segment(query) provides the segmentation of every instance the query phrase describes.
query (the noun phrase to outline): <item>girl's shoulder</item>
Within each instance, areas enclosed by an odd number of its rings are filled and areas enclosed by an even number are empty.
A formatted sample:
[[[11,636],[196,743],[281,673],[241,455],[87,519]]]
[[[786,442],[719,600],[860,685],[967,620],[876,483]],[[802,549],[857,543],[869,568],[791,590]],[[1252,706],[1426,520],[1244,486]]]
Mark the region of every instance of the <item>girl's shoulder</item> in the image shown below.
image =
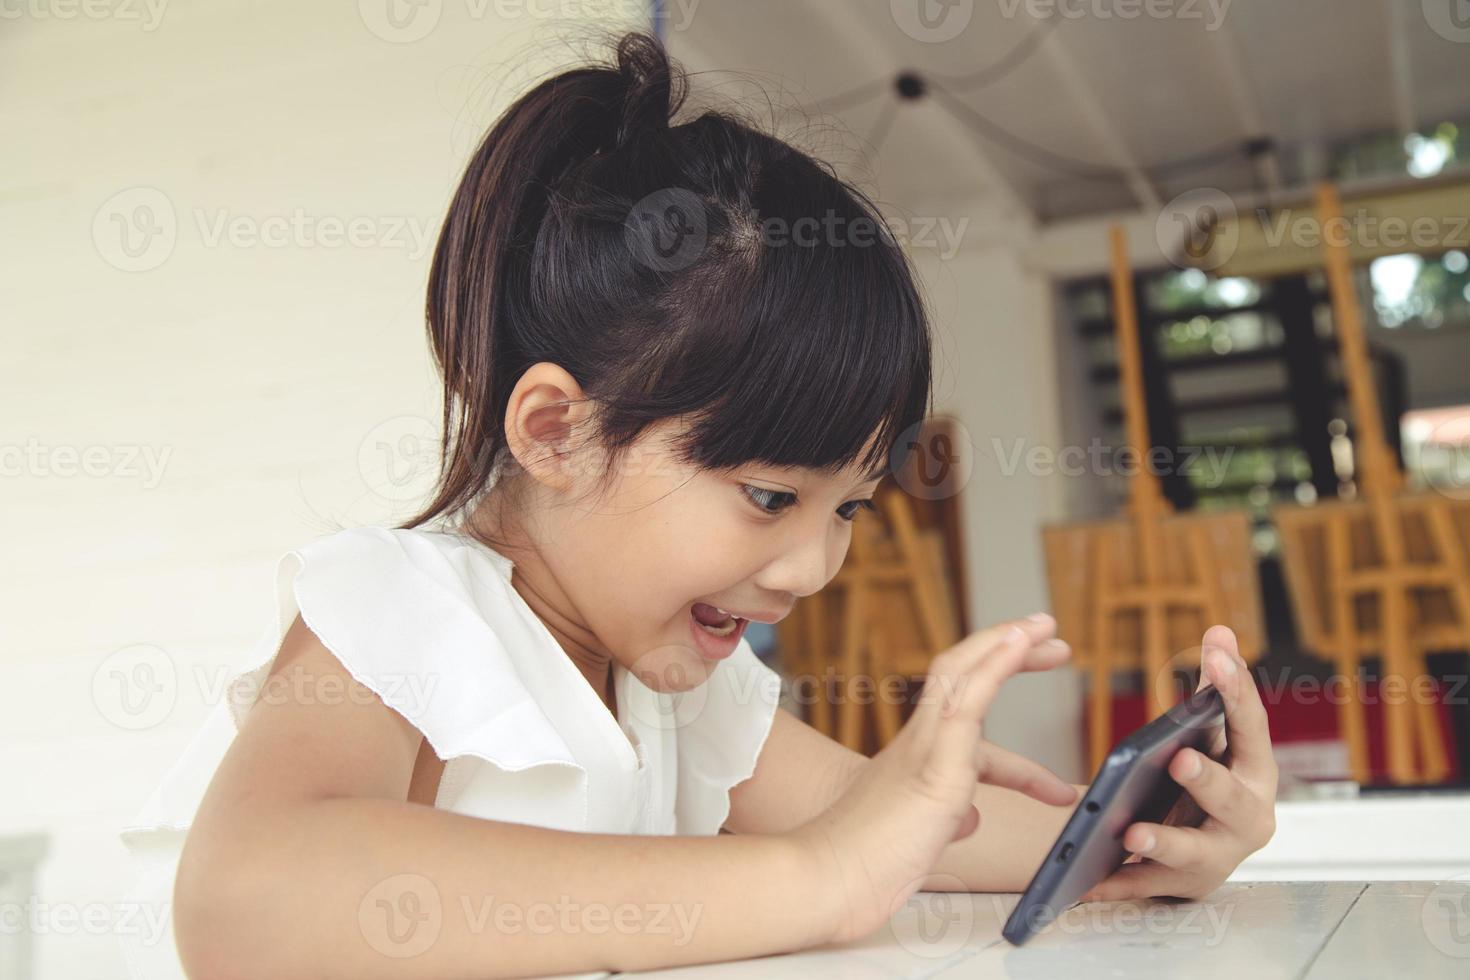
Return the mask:
[[[440,758],[483,753],[486,719],[534,716],[540,738],[506,739],[504,751],[516,757],[521,747],[536,757],[495,759],[509,765],[572,759],[540,712],[525,709],[561,696],[558,686],[547,682],[543,664],[554,661],[555,640],[510,584],[511,561],[478,541],[449,531],[367,525],[332,531],[285,552],[276,563],[276,619],[249,661],[234,677],[228,699],[238,727],[258,696],[286,631],[297,615],[354,678],[421,730]]]

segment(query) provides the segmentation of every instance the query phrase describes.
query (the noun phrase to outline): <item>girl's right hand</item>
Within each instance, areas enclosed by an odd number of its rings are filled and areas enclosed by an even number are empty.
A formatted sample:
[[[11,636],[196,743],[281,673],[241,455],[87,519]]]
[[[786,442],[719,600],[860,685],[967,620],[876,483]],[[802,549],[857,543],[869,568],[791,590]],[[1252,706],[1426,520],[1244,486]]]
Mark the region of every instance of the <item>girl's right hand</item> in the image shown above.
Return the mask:
[[[843,796],[823,813],[792,833],[819,858],[835,887],[841,889],[843,915],[831,941],[843,942],[862,937],[882,925],[924,883],[945,846],[972,833],[980,821],[974,803],[977,781],[1015,789],[1047,804],[1066,805],[1076,801],[1076,789],[1040,764],[984,741],[980,725],[1001,684],[1018,671],[1051,669],[1068,659],[1070,648],[1054,638],[1055,620],[1042,614],[978,631],[933,658],[917,708],[895,738],[863,766]]]

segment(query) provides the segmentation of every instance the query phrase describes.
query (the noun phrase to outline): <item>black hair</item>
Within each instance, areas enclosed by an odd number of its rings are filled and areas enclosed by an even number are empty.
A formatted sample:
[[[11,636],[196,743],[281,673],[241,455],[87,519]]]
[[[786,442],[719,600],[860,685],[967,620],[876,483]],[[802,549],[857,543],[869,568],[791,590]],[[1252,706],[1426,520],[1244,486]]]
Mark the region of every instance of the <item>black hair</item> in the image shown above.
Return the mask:
[[[432,259],[426,307],[428,332],[444,383],[443,444],[436,492],[423,511],[399,527],[412,527],[469,504],[504,460],[507,400],[521,375],[537,361],[551,361],[565,369],[597,404],[597,435],[611,461],[656,421],[686,415],[692,425],[676,449],[683,462],[718,469],[755,462],[835,473],[856,463],[874,474],[885,469],[899,436],[922,421],[930,410],[931,350],[928,323],[911,268],[870,200],[821,162],[721,109],[672,125],[687,96],[687,78],[653,36],[634,32],[620,37],[612,63],[580,66],[546,79],[513,103],[476,148],[447,212]]]

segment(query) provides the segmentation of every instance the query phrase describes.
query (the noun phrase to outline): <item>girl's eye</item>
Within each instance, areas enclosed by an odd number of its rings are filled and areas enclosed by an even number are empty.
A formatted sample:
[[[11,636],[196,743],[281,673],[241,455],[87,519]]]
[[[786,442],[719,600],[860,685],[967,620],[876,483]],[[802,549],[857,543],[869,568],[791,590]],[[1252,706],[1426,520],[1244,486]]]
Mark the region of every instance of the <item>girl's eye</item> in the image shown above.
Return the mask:
[[[782,491],[775,491],[750,485],[741,485],[746,495],[759,509],[768,514],[776,514],[797,502],[794,494]],[[778,503],[780,506],[771,506]]]
[[[743,489],[747,496],[763,513],[776,514],[795,504],[797,498],[794,494],[783,491],[775,491],[750,485],[743,485]],[[856,519],[858,508],[865,508],[874,512],[876,508],[871,498],[847,502],[838,509],[839,516],[844,520],[850,522]]]

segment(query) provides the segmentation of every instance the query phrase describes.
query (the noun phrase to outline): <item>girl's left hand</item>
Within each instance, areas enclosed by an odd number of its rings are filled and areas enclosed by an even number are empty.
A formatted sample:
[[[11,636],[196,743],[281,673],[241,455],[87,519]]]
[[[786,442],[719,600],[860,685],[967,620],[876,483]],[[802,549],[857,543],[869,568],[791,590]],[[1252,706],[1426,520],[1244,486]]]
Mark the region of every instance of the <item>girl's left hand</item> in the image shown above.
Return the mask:
[[[1109,901],[1163,896],[1201,899],[1221,885],[1245,857],[1264,846],[1274,834],[1278,770],[1273,756],[1265,709],[1249,669],[1240,657],[1236,637],[1228,627],[1216,625],[1204,634],[1201,685],[1207,680],[1220,691],[1225,707],[1225,724],[1209,757],[1191,748],[1180,749],[1169,763],[1169,774],[1188,791],[1163,823],[1133,823],[1124,834],[1123,844],[1135,856],[1085,896],[1082,901]]]

